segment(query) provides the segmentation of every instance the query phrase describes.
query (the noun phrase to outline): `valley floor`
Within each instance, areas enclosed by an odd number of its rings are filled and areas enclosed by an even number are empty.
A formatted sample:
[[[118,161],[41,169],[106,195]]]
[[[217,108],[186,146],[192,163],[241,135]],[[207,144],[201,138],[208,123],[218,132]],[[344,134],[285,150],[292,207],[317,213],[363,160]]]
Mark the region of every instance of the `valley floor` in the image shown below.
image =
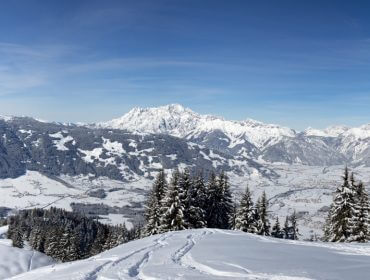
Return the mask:
[[[25,280],[57,279],[84,280],[135,279],[149,280],[162,279],[238,279],[295,280],[322,279],[328,280],[351,279],[367,279],[370,274],[370,244],[342,244],[290,241],[264,237],[248,234],[242,232],[211,229],[200,229],[167,233],[142,239],[125,244],[86,260],[48,266],[19,275],[10,279]]]
[[[76,203],[92,205],[89,209],[85,209],[86,213],[94,210],[100,216],[103,223],[116,224],[124,223],[130,228],[137,217],[142,214],[145,195],[152,185],[153,181],[144,177],[132,182],[125,182],[113,180],[104,177],[92,178],[85,176],[70,177],[65,175],[57,178],[50,178],[35,171],[28,171],[25,175],[12,179],[0,179],[0,206],[16,209],[49,208],[52,206],[72,211],[71,203]],[[287,215],[291,215],[295,211],[297,212],[300,240],[307,239],[316,234],[321,237],[324,223],[328,209],[332,201],[332,195],[337,186],[341,184],[344,166],[332,166],[328,167],[280,164],[272,164],[268,166],[280,176],[270,180],[255,175],[247,177],[228,174],[235,199],[239,201],[246,187],[249,186],[252,192],[254,200],[265,191],[269,199],[270,220],[274,221],[277,215],[282,223]],[[366,187],[370,186],[369,177],[370,167],[358,167],[350,170],[355,172],[356,179],[363,181]],[[106,197],[101,198],[88,195],[93,190],[104,190]]]

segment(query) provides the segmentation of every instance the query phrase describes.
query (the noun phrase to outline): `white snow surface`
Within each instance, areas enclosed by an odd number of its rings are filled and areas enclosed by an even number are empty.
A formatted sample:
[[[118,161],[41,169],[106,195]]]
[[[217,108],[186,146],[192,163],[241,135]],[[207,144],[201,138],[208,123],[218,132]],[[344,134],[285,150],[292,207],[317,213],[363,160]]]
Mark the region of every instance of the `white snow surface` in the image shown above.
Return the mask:
[[[5,227],[0,227],[0,280],[5,279],[37,268],[55,263],[51,258],[39,252],[33,250],[27,249],[23,249],[12,247],[12,243],[10,239],[5,239],[5,234],[7,231],[7,226],[3,226]]]
[[[242,121],[232,121],[226,120],[220,117],[208,115],[202,115],[195,112],[178,104],[173,104],[154,108],[134,108],[122,117],[106,122],[97,123],[98,127],[129,130],[127,131],[142,133],[163,133],[184,138],[190,138],[204,132],[208,132],[220,130],[226,134],[229,138],[231,147],[242,142],[244,138],[258,147],[262,148],[266,142],[276,142],[284,136],[289,136],[293,137],[296,133],[294,130],[276,125],[272,124],[266,124],[250,119]]]
[[[141,279],[145,280],[170,279],[221,279],[300,280],[320,279],[331,280],[361,280],[366,279],[370,273],[370,244],[336,244],[290,241],[258,236],[237,231],[231,231],[211,229],[200,229],[175,232],[170,232],[130,242],[85,260],[62,264],[51,265],[16,276],[10,279],[27,280],[53,279],[86,280]]]
[[[74,139],[70,136],[64,136],[62,131],[53,134],[49,134],[50,137],[55,138],[57,139],[55,140],[53,140],[54,146],[58,149],[56,150],[65,151],[69,150],[65,145],[66,143],[71,142],[74,144]]]

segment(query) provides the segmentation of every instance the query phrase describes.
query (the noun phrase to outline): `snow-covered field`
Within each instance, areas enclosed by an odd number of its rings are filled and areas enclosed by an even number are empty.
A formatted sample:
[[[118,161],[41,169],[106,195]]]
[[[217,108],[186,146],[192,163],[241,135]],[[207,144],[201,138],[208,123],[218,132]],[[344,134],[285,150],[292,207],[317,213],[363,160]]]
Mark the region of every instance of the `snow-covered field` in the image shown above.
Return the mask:
[[[128,183],[112,180],[102,177],[92,179],[87,176],[72,177],[68,176],[63,176],[57,179],[49,178],[35,171],[28,171],[26,175],[13,179],[6,179],[0,180],[0,206],[16,209],[27,209],[35,207],[46,208],[53,206],[71,210],[71,203],[103,204],[112,207],[120,208],[128,206],[134,210],[129,213],[110,213],[106,215],[99,215],[103,218],[102,222],[114,224],[125,223],[130,228],[135,211],[145,199],[145,193],[151,186],[152,182],[145,177]],[[332,202],[332,194],[337,186],[341,183],[341,178],[343,171],[343,166],[320,167],[299,165],[273,164],[268,166],[279,174],[279,178],[271,180],[258,176],[240,177],[231,174],[230,181],[236,200],[239,200],[246,186],[250,186],[255,200],[265,190],[269,199],[271,220],[279,216],[282,223],[286,215],[292,214],[296,209],[299,219],[300,239],[308,238],[313,234],[321,235],[321,231],[327,212],[323,211]],[[365,186],[369,186],[369,180],[370,168],[359,167],[354,170],[357,178],[364,181]],[[105,190],[106,198],[93,197],[88,193],[96,189]]]
[[[159,279],[242,279],[304,280],[313,279],[338,280],[342,279],[361,280],[367,279],[370,274],[370,244],[336,244],[289,241],[248,234],[242,232],[211,229],[200,229],[167,233],[142,239],[125,244],[86,260],[48,266],[19,275],[10,279],[27,280],[56,279],[83,280],[134,279],[154,280]]]
[[[5,279],[9,277],[41,267],[55,263],[51,258],[43,254],[30,249],[21,249],[13,247],[12,246],[11,240],[5,239],[4,236],[7,230],[7,227],[0,227],[0,279]]]

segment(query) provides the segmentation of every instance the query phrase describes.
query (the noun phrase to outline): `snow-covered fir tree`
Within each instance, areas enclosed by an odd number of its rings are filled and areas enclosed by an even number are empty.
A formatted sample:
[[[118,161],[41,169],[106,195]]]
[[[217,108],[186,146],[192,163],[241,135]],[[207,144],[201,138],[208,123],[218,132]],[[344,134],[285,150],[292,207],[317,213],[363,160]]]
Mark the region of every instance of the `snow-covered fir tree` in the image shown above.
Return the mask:
[[[168,188],[165,172],[162,169],[158,174],[153,185],[151,192],[150,192],[145,206],[146,208],[145,215],[146,223],[143,234],[145,236],[161,233],[161,220],[163,207],[162,202],[164,198],[166,192]]]
[[[44,249],[45,237],[43,229],[39,226],[37,226],[36,225],[35,230],[32,231],[29,238],[29,243],[31,246],[33,248],[38,251],[44,252]]]
[[[238,205],[235,199],[234,199],[233,203],[232,212],[230,218],[230,229],[231,229],[235,230],[236,228],[236,221],[238,209]]]
[[[203,177],[200,173],[199,175],[195,176],[192,181],[188,193],[188,198],[187,200],[188,206],[187,216],[188,228],[202,228],[207,226],[206,218],[206,214],[205,207],[207,200],[206,186],[205,186]]]
[[[297,218],[296,211],[294,211],[292,215],[290,217],[291,226],[290,235],[290,239],[294,240],[298,240],[299,231],[298,229]]]
[[[369,240],[369,202],[368,195],[362,182],[360,182],[356,187],[356,217],[355,226],[351,240],[354,241],[361,242],[365,242]]]
[[[58,252],[59,254],[59,259],[64,262],[65,261],[71,261],[79,259],[78,248],[77,236],[76,235],[70,227],[69,224],[60,238],[60,248],[64,248]]]
[[[276,238],[282,238],[284,237],[284,233],[281,229],[280,222],[278,217],[277,216],[274,224],[272,228],[271,235],[272,236]]]
[[[165,232],[170,231],[182,230],[188,228],[184,218],[184,206],[180,197],[179,179],[180,175],[178,171],[174,171],[169,188],[163,200],[163,215],[161,221],[161,231]]]
[[[284,225],[283,230],[284,234],[283,238],[286,239],[290,238],[289,237],[289,227],[290,229],[289,222],[289,218],[287,215],[284,223]]]
[[[268,203],[267,199],[266,194],[264,191],[261,196],[258,200],[256,204],[256,216],[257,234],[266,236],[270,236],[270,223],[268,217]]]
[[[191,228],[191,226],[189,222],[189,218],[191,205],[190,191],[192,187],[192,183],[193,183],[191,178],[190,171],[187,167],[183,172],[176,171],[179,175],[178,183],[179,189],[179,197],[184,208],[183,211],[185,223],[188,224],[189,228]]]
[[[62,250],[60,243],[60,240],[61,234],[57,227],[52,227],[49,232],[50,236],[46,239],[45,244],[45,249],[44,251],[46,255],[51,256],[56,256],[58,255],[60,250]]]
[[[333,242],[347,242],[352,241],[356,225],[356,191],[354,188],[353,184],[350,183],[348,168],[345,168],[343,179],[343,183],[338,187],[334,195],[333,203],[330,210],[330,216],[328,219],[328,223],[325,230],[327,240]]]
[[[223,172],[217,177],[213,174],[211,174],[208,186],[208,191],[209,195],[208,199],[209,203],[207,221],[208,227],[214,228],[229,229],[230,227],[230,218],[232,214],[233,208],[233,204],[232,197],[229,184],[226,176]]]
[[[235,225],[235,229],[251,233],[256,233],[257,231],[256,223],[255,216],[256,218],[255,212],[256,210],[253,203],[251,194],[249,188],[247,187],[241,199],[239,208],[237,212]]]
[[[331,220],[333,205],[331,204],[329,208],[328,214],[325,220],[325,221],[323,229],[323,235],[322,240],[327,242],[330,241],[332,234],[331,230],[332,230],[331,224]]]

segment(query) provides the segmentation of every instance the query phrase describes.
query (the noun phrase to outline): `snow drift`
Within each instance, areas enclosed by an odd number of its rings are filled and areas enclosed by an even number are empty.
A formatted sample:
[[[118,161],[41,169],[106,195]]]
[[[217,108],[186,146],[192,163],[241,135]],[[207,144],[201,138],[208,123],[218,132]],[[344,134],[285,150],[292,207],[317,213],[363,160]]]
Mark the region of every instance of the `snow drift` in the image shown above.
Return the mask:
[[[49,257],[39,252],[32,250],[23,249],[12,247],[11,240],[5,239],[4,236],[7,230],[7,226],[4,227],[0,227],[0,279],[4,279],[27,271],[54,263],[54,261]]]
[[[34,270],[17,276],[11,279],[24,279],[28,280],[45,279],[83,279],[87,280],[128,279],[272,279],[276,280],[341,279],[366,279],[370,273],[370,244],[348,244],[316,243],[282,240],[248,234],[242,232],[211,229],[200,229],[175,232],[170,232],[130,242],[94,257],[80,261],[49,266]]]

